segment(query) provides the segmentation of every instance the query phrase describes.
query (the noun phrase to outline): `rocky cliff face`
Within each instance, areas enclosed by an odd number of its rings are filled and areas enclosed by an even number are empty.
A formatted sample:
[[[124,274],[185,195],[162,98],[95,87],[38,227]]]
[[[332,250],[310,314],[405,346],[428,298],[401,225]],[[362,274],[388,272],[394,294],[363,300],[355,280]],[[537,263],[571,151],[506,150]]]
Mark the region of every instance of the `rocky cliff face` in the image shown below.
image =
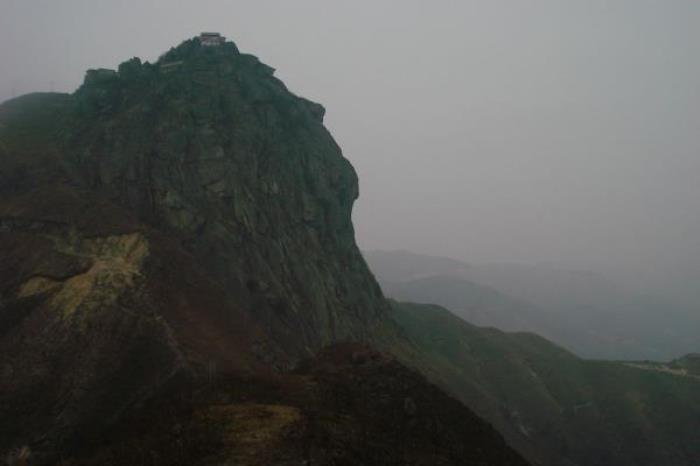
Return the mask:
[[[91,70],[66,109],[59,139],[62,170],[72,183],[96,192],[127,209],[143,222],[176,237],[240,305],[253,309],[254,317],[271,329],[276,339],[297,359],[334,340],[368,338],[367,332],[385,309],[383,296],[355,246],[350,210],[359,193],[356,174],[322,123],[324,108],[292,94],[273,74],[274,70],[251,55],[241,54],[232,42],[218,47],[204,47],[194,38],[167,52],[153,65],[133,59],[120,65],[118,71]]]
[[[233,43],[207,48],[194,39],[168,51],[155,65],[131,59],[114,70],[91,70],[74,95],[40,94],[26,96],[0,105],[0,343],[0,417],[17,421],[1,424],[0,450],[26,442],[47,458],[108,427],[125,413],[177,381],[211,377],[211,373],[238,373],[288,367],[334,340],[370,340],[381,324],[386,305],[355,244],[351,218],[352,204],[359,194],[355,172],[322,124],[323,107],[291,94],[268,67],[250,55],[240,54]]]

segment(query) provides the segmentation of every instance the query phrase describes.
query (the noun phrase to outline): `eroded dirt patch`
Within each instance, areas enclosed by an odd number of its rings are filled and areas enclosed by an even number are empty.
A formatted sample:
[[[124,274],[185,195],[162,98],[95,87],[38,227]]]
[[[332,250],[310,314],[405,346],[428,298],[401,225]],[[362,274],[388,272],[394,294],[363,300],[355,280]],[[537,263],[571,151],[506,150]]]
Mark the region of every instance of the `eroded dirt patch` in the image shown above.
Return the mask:
[[[216,460],[212,459],[217,465],[222,463],[249,466],[270,464],[277,452],[275,446],[284,442],[288,435],[298,428],[302,418],[301,411],[296,407],[280,405],[248,403],[250,404],[238,404],[211,406],[201,413],[201,418],[208,424],[219,424],[223,431],[223,443],[222,454],[217,456]]]
[[[63,280],[40,276],[31,277],[20,286],[18,296],[23,298],[45,293],[52,293],[51,304],[65,318],[73,316],[78,309],[90,311],[113,303],[123,289],[134,286],[136,280],[141,274],[143,262],[148,254],[148,242],[140,232],[99,238],[82,239],[74,237],[62,238],[53,238],[57,249],[62,253],[89,259],[92,264],[86,271]]]

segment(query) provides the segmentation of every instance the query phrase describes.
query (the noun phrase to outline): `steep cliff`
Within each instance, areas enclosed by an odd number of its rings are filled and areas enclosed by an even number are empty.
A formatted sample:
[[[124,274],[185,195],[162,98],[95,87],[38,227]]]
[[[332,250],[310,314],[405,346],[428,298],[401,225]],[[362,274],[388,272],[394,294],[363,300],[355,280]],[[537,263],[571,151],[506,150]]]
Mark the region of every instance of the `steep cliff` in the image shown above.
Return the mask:
[[[214,464],[227,460],[240,464],[300,464],[463,464],[474,459],[486,464],[524,464],[495,431],[458,403],[398,363],[373,355],[367,365],[355,359],[353,346],[336,348],[293,374],[283,373],[330,343],[349,340],[373,343],[383,348],[404,348],[399,331],[389,318],[388,305],[355,245],[350,210],[359,193],[356,174],[322,124],[324,108],[290,93],[269,68],[250,55],[241,54],[232,42],[205,48],[194,38],[171,50],[152,65],[133,58],[113,70],[91,70],[75,94],[31,94],[0,105],[0,457],[11,462],[37,464]],[[393,431],[391,419],[408,423]]]
[[[322,123],[324,108],[292,94],[273,74],[274,70],[251,55],[241,54],[231,41],[219,47],[204,47],[194,38],[167,52],[154,64],[143,64],[136,58],[121,64],[117,72],[91,70],[76,95],[63,136],[65,166],[73,180],[123,205],[145,222],[176,237],[240,303],[254,309],[255,317],[272,329],[275,339],[298,358],[338,339],[366,339],[368,330],[386,308],[381,293],[357,250],[351,219],[351,207],[359,192],[356,174]]]
[[[323,107],[291,94],[256,57],[239,53],[233,42],[206,48],[193,38],[166,53],[154,65],[132,58],[116,70],[89,70],[82,86],[73,95],[33,93],[0,106],[0,254],[0,351],[1,365],[0,416],[20,423],[4,423],[0,449],[25,441],[48,455],[76,444],[85,436],[117,421],[120,415],[179,380],[196,380],[213,371],[227,373],[287,368],[331,342],[342,340],[372,340],[387,327],[382,324],[386,305],[355,244],[350,211],[358,194],[357,175],[322,124]]]

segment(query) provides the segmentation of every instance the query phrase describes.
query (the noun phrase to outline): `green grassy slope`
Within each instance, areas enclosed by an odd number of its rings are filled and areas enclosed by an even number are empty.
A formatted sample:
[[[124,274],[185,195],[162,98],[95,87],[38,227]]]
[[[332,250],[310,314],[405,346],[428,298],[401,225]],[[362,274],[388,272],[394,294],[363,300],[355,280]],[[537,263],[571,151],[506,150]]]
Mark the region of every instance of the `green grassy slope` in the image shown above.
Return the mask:
[[[495,329],[474,327],[439,306],[393,302],[392,315],[418,349],[419,359],[416,364],[501,430],[510,442],[530,457],[546,464],[611,465],[693,465],[700,463],[700,382],[695,379],[629,367],[621,363],[583,360],[540,337],[527,333],[506,333]]]

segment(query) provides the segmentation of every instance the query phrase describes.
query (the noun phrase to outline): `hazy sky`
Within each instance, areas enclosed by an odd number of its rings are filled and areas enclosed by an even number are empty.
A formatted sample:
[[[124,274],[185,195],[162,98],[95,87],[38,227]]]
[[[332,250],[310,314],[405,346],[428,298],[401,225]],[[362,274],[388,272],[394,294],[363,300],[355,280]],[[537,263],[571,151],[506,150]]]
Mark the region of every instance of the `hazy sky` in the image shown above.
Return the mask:
[[[477,261],[550,262],[577,267],[645,271],[700,264],[700,2],[696,0],[406,1],[200,1],[0,0],[0,101],[32,90],[74,91],[88,67],[113,67],[134,55],[151,61],[171,46],[204,30],[219,31],[272,66],[292,90],[327,106],[327,124],[360,175],[361,195],[354,216],[359,243],[365,248],[401,248]]]

